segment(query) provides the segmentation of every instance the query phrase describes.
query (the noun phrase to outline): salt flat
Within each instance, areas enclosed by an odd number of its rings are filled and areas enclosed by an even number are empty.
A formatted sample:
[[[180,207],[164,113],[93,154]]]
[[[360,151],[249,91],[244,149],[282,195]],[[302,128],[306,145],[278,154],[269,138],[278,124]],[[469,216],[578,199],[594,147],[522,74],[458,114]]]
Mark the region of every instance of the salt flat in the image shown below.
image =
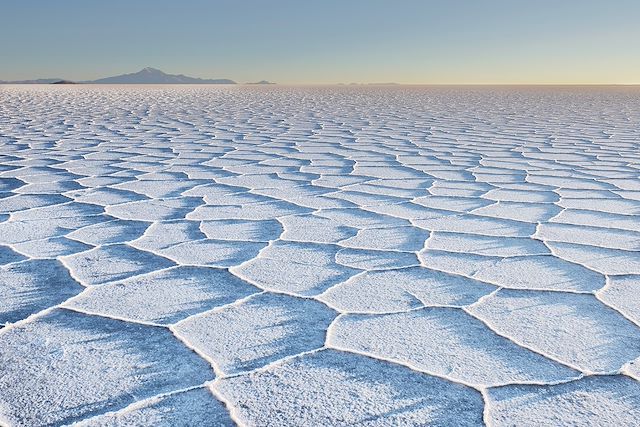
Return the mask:
[[[194,87],[4,86],[0,90],[0,425],[242,425],[253,426],[406,425],[475,426],[637,425],[640,414],[640,88]]]

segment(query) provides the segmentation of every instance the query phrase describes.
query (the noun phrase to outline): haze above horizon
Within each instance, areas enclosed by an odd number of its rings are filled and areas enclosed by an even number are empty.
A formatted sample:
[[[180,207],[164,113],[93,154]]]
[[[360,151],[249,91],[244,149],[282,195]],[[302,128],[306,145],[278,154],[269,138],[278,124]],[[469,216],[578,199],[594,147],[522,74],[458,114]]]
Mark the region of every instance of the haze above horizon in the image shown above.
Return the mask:
[[[53,2],[42,0],[7,0],[1,5],[4,18],[0,31],[0,81],[58,77],[73,80],[92,80],[107,76],[133,72],[148,66],[156,67],[168,73],[215,79],[226,78],[241,82],[267,80],[285,84],[312,84],[393,82],[407,84],[640,84],[640,55],[634,54],[640,50],[639,2],[623,0],[605,2],[568,0],[561,3],[548,0],[534,2],[497,0],[481,2],[468,0],[328,1],[310,3],[290,0],[259,1],[151,0],[95,2],[72,0]]]

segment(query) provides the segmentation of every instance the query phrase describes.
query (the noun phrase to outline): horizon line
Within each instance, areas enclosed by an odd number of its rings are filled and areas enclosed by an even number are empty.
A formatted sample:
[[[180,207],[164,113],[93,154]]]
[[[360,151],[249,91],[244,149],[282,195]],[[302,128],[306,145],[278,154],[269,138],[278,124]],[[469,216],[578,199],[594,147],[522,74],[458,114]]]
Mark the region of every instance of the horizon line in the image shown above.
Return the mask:
[[[574,86],[578,87],[581,86],[640,86],[640,82],[636,83],[529,83],[459,83],[455,82],[449,83],[405,83],[387,82],[383,83],[371,82],[352,82],[346,83],[342,82],[330,83],[317,82],[301,83],[277,83],[261,84],[249,82],[243,83],[96,83],[83,81],[77,82],[60,78],[60,81],[66,81],[71,83],[65,84],[54,84],[57,82],[45,83],[26,83],[22,81],[37,80],[42,79],[26,79],[18,82],[6,81],[0,80],[0,85],[10,86],[14,85],[35,86],[47,86],[51,85],[60,86],[352,86],[439,86],[443,87],[450,86],[504,87],[508,86],[517,87],[539,87],[563,86],[567,87]]]

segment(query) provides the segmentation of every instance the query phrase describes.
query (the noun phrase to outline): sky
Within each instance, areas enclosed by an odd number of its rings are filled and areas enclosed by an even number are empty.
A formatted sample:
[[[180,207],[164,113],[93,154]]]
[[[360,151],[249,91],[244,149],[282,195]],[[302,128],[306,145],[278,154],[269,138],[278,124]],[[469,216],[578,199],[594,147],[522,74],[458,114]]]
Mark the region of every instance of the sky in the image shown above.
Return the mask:
[[[388,82],[411,84],[640,84],[640,0],[628,0],[256,0],[0,0],[0,80],[40,78],[59,78],[85,80],[138,71],[145,67],[158,68],[168,73],[207,78],[229,78],[239,82],[265,80],[289,84],[373,83]]]

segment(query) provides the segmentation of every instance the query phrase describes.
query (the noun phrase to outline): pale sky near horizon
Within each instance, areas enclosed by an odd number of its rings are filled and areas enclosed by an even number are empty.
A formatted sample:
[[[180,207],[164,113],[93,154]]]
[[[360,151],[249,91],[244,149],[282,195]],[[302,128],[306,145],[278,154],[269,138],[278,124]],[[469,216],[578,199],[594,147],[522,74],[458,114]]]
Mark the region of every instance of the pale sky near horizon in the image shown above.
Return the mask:
[[[104,0],[0,0],[0,80],[60,77],[73,80],[85,80],[138,71],[147,66],[158,68],[166,72],[206,78],[228,78],[241,82],[267,80],[289,84],[356,82],[388,82],[426,84],[640,84],[640,0],[583,1],[573,0],[326,0],[322,1],[286,0],[261,1],[257,0]]]

